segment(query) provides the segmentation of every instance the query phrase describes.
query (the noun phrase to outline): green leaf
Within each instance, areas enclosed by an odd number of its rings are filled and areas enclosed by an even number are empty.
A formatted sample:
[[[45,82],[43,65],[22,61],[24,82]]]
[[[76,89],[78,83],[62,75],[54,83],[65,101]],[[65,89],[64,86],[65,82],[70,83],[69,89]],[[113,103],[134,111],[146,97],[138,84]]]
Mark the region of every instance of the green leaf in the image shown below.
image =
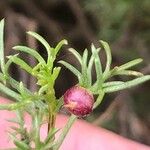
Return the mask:
[[[51,142],[47,144],[48,145],[43,146],[41,150],[47,150],[54,149],[52,148],[57,145],[56,144],[55,142]]]
[[[14,140],[14,144],[21,150],[30,150],[30,148],[25,142],[17,140]]]
[[[50,52],[51,48],[48,42],[40,35],[35,32],[29,31],[26,33],[32,36],[38,40],[42,45],[43,43],[43,45],[46,49],[48,54],[48,58],[49,58],[51,54],[51,50]]]
[[[102,101],[104,97],[105,93],[103,90],[101,90],[98,92],[99,94],[95,103],[94,104],[93,109],[94,109],[98,106],[99,106]]]
[[[133,60],[118,67],[117,66],[117,71],[120,71],[128,69],[142,62],[143,60],[140,58]]]
[[[49,50],[51,48],[49,44],[42,36],[35,32],[29,31],[26,33],[32,36],[37,39],[37,40],[43,44],[43,47],[44,45],[46,49]]]
[[[10,59],[6,62],[5,67],[5,71],[8,76],[8,70],[10,66],[13,62],[12,59]],[[16,57],[19,55],[17,54],[16,55],[12,55]]]
[[[149,80],[150,80],[150,75],[146,75],[132,80],[130,81],[125,82],[125,83],[114,86],[107,87],[103,89],[105,93],[109,93],[121,90],[133,87],[137,85],[145,82]]]
[[[2,72],[5,73],[5,67],[4,64],[5,66],[4,53],[4,38],[3,40],[4,36],[4,20],[3,18],[0,22],[0,63]]]
[[[83,55],[82,62],[82,66],[81,64],[82,68],[81,67],[82,71],[82,81],[83,87],[86,87],[88,83],[87,70],[87,63],[88,53],[87,49],[85,49]]]
[[[0,63],[2,72],[5,73],[5,67],[4,64],[5,66],[4,52],[4,20],[3,18],[0,22]]]
[[[87,71],[87,75],[89,84],[91,87],[92,81],[92,67],[94,62],[95,56],[93,52],[92,54],[89,61]],[[97,49],[97,53],[99,53],[100,49]]]
[[[91,50],[92,48],[92,53],[93,53],[95,57],[94,62],[95,63],[96,75],[97,79],[93,86],[95,87],[93,88],[100,88],[102,85],[102,67],[101,63],[100,58],[96,49],[94,45],[92,43]]]
[[[72,48],[67,49],[76,57],[80,64],[82,64],[82,58],[80,54],[74,49]]]
[[[46,85],[43,86],[39,89],[38,94],[40,95],[46,91],[49,87],[47,83]]]
[[[12,119],[7,119],[8,122],[15,123],[16,124],[21,125],[19,121],[17,120],[19,119],[14,118]],[[1,108],[1,104],[0,106]]]
[[[22,110],[17,110],[16,113],[16,118],[19,122],[20,126],[24,129],[25,129],[24,126],[25,121],[24,120],[24,111]]]
[[[11,133],[10,132],[10,136],[12,139],[17,148],[19,148],[19,150],[30,150],[31,148],[31,147],[27,145],[24,141],[18,140],[16,136],[15,136]]]
[[[38,73],[38,72],[42,67],[43,66],[42,63],[38,63],[37,65],[33,67],[32,72],[32,73],[35,77]]]
[[[36,113],[33,117],[32,115],[32,122],[34,134],[35,146],[35,147],[39,147],[40,141],[40,124],[42,120],[41,119],[40,113]]]
[[[0,110],[10,110],[8,105],[2,104],[4,105],[0,105]],[[9,105],[10,105],[10,104],[9,103]]]
[[[17,100],[18,101],[20,101],[21,98],[20,95],[8,88],[1,83],[0,84],[0,91],[13,98]]]
[[[96,49],[94,45],[92,43],[91,50],[92,48],[92,52],[95,56],[94,63],[95,61],[95,66],[97,77],[97,82],[99,83],[100,80],[102,80],[102,68],[100,60],[100,58]]]
[[[32,68],[25,62],[23,60],[19,58],[15,55],[13,56],[7,56],[8,58],[12,60],[12,62],[18,65],[23,69],[29,73],[32,74]]]
[[[31,100],[26,100],[24,101],[16,102],[12,104],[6,104],[0,105],[0,110],[5,110],[3,109],[8,110],[10,111],[11,110],[16,110],[20,108],[24,107],[32,102]]]
[[[4,74],[0,73],[0,80],[2,83],[5,79],[6,81],[6,76]]]
[[[94,62],[94,58],[95,60],[93,53],[91,57],[92,58],[90,58],[87,70],[87,75],[89,84],[91,87],[92,81],[92,67]]]
[[[23,84],[23,82],[20,82],[19,85],[19,91],[22,97],[22,99],[26,99],[32,94],[29,94],[28,91],[27,93],[25,89],[26,89]]]
[[[102,87],[105,88],[106,87],[119,85],[125,83],[122,81],[113,81],[109,82],[103,83]]]
[[[138,77],[143,76],[143,74],[139,72],[130,70],[123,70],[121,71],[117,71],[112,75],[124,75],[133,76],[137,76]]]
[[[80,72],[74,67],[68,63],[64,61],[59,61],[58,63],[62,64],[63,65],[68,69],[75,75],[77,76],[79,80],[82,79],[82,76]]]
[[[48,58],[47,64],[50,74],[51,72],[52,71],[55,59],[54,57],[50,56]]]
[[[109,73],[111,65],[112,60],[111,51],[109,46],[108,43],[101,40],[100,42],[104,48],[104,49],[106,53],[107,61],[105,69],[103,74],[103,78],[105,78],[105,75],[106,77],[108,73]]]
[[[45,147],[49,142],[52,142],[50,141],[54,138],[55,134],[61,129],[52,128],[50,132],[48,134],[44,142]]]
[[[62,67],[56,67],[52,69],[54,70],[53,71],[52,76],[54,82],[57,78],[60,72],[61,68]]]
[[[27,53],[31,55],[37,59],[38,61],[38,62],[46,64],[45,60],[43,59],[39,53],[35,50],[26,46],[17,46],[13,47],[13,49]]]
[[[21,84],[19,82],[14,79],[10,76],[7,76],[7,80],[9,84],[19,92],[20,90],[19,84]],[[32,94],[28,89],[24,87],[25,92],[29,94],[27,95],[31,95]],[[3,75],[3,74],[0,73],[0,81],[1,79]]]
[[[65,40],[61,40],[57,45],[54,50],[55,50],[55,56],[56,56],[60,49],[63,45],[67,45],[68,44],[67,40],[63,39]]]

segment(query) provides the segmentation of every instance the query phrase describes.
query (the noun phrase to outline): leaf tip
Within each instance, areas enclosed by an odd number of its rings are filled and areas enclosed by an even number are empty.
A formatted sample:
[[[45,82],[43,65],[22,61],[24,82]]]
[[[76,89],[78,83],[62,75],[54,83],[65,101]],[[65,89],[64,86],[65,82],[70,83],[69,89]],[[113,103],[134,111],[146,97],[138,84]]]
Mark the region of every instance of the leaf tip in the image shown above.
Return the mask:
[[[12,48],[13,50],[17,50],[18,46],[13,46]]]
[[[5,21],[5,18],[3,18],[0,22],[0,24],[4,25]]]
[[[65,45],[68,45],[68,42],[65,38],[63,41]]]
[[[30,35],[34,34],[33,33],[32,31],[27,31],[26,33]]]

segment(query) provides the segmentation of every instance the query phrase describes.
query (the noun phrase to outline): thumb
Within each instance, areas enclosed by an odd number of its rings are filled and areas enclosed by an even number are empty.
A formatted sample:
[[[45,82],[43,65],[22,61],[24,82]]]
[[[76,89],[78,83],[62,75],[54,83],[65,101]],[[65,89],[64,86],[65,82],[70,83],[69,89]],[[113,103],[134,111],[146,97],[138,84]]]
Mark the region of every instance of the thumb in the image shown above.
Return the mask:
[[[94,150],[98,149],[107,150],[135,150],[150,150],[150,147],[147,146],[124,138],[107,130],[97,127],[85,122],[86,121],[77,120],[74,124],[70,130],[63,143],[60,149],[63,150],[84,150],[82,149],[89,150]],[[7,131],[10,131],[10,127],[13,124],[9,122],[5,119],[8,119],[15,118],[15,113],[11,112],[4,110],[5,111],[0,111],[0,148],[9,148],[13,146],[14,147],[13,143],[12,142],[8,137]],[[67,121],[68,117],[59,114],[56,120],[56,124],[57,128],[63,128]],[[43,140],[46,137],[47,133],[47,126],[46,124],[42,126],[41,131],[41,136]],[[27,114],[25,117],[25,121],[27,125],[27,127],[29,127],[31,123],[31,119]],[[0,104],[5,103],[10,103],[10,101],[6,99],[2,98],[0,98]]]

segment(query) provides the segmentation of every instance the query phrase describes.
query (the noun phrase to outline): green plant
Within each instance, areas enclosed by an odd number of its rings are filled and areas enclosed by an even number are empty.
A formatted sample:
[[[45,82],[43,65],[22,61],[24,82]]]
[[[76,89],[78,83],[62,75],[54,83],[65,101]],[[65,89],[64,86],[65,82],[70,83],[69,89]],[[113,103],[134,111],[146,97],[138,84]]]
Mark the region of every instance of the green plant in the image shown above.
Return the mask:
[[[8,120],[17,124],[18,124],[18,127],[10,127],[14,130],[10,134],[10,135],[14,143],[18,149],[32,149],[43,150],[50,149],[57,150],[61,145],[64,139],[75,120],[78,117],[72,114],[68,120],[67,124],[62,130],[60,135],[56,141],[55,135],[58,131],[55,126],[55,120],[57,115],[59,111],[63,105],[63,96],[58,99],[56,98],[55,93],[54,85],[57,78],[62,67],[55,67],[54,62],[56,58],[59,51],[64,44],[68,44],[66,40],[60,41],[55,48],[52,48],[43,37],[36,33],[30,31],[26,33],[38,40],[44,46],[46,50],[48,55],[47,60],[44,60],[40,54],[37,51],[26,46],[16,46],[12,48],[17,51],[27,53],[34,57],[37,61],[37,64],[34,66],[30,66],[23,60],[19,58],[19,54],[8,56],[8,61],[5,61],[4,56],[3,34],[4,24],[4,19],[0,23],[0,62],[1,66],[0,81],[0,91],[4,93],[13,99],[14,103],[10,104],[0,105],[0,109],[11,110],[9,111],[16,110],[16,118]],[[78,70],[70,64],[64,61],[58,62],[62,64],[76,75],[78,79],[78,86],[83,87],[89,91],[94,95],[98,95],[93,107],[94,110],[98,106],[99,106],[105,94],[132,87],[148,80],[150,80],[150,75],[144,75],[139,72],[133,71],[128,69],[140,63],[143,59],[136,59],[118,67],[111,68],[112,57],[111,56],[111,51],[108,44],[104,41],[100,41],[101,44],[106,52],[107,60],[105,69],[102,72],[101,60],[100,62],[99,54],[100,48],[97,48],[92,44],[91,48],[92,52],[88,63],[88,52],[86,48],[84,52],[82,57],[75,49],[68,49],[77,59],[81,65],[81,71]],[[34,92],[29,91],[22,82],[18,82],[10,76],[8,71],[10,66],[13,62],[33,76],[37,79],[38,90]],[[138,77],[130,81],[122,82],[124,81],[106,81],[110,78],[116,75],[132,75]],[[45,120],[48,124],[48,131],[46,139],[43,141],[40,140],[40,129]],[[31,116],[32,124],[30,131],[28,131],[24,126],[24,114],[27,113]],[[95,67],[97,77],[93,83],[91,73],[93,64]],[[19,134],[21,138],[17,138]]]

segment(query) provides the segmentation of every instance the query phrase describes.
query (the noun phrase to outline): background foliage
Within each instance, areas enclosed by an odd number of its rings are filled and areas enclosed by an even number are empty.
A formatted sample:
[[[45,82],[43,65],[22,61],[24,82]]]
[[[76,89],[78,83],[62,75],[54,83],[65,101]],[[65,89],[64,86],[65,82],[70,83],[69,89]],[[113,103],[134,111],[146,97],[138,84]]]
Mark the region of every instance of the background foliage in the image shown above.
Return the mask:
[[[121,64],[135,58],[139,58],[140,57],[144,59],[143,65],[136,69],[145,74],[150,74],[150,61],[149,59],[150,55],[148,47],[150,46],[150,32],[149,28],[150,24],[150,15],[149,8],[150,10],[149,0],[117,0],[119,1],[111,0],[94,0],[96,1],[87,0],[80,1],[74,0],[30,0],[26,0],[22,1],[18,0],[0,0],[0,19],[4,17],[6,18],[5,39],[5,55],[10,55],[15,52],[11,48],[19,43],[26,44],[34,48],[40,49],[40,53],[46,58],[46,54],[41,45],[33,39],[26,36],[25,32],[29,30],[36,31],[45,37],[52,46],[62,39],[66,38],[69,42],[69,47],[72,47],[78,50],[81,54],[85,47],[90,47],[91,42],[97,46],[99,45],[98,40],[101,39],[109,42],[112,48],[113,62],[113,66]],[[106,96],[101,107],[97,108],[93,114],[86,119],[95,125],[100,125],[126,137],[133,139],[146,144],[150,144],[148,138],[150,134],[150,114],[149,110],[150,100],[149,102],[150,95],[149,91],[150,87],[150,81],[140,86],[129,90],[122,91],[116,94]],[[68,70],[64,69],[61,74],[57,82],[56,91],[58,96],[62,95],[67,88],[75,84],[76,80]],[[30,77],[23,71],[21,71],[14,65],[10,71],[17,80],[23,80],[32,91],[36,88],[34,79]],[[63,59],[78,66],[73,56],[68,52],[66,46],[63,51],[59,54],[58,59]],[[35,64],[35,60],[31,59],[28,55],[21,55],[32,64]],[[102,60],[105,60],[105,55],[102,55]],[[93,77],[95,74],[94,69],[93,71]]]

